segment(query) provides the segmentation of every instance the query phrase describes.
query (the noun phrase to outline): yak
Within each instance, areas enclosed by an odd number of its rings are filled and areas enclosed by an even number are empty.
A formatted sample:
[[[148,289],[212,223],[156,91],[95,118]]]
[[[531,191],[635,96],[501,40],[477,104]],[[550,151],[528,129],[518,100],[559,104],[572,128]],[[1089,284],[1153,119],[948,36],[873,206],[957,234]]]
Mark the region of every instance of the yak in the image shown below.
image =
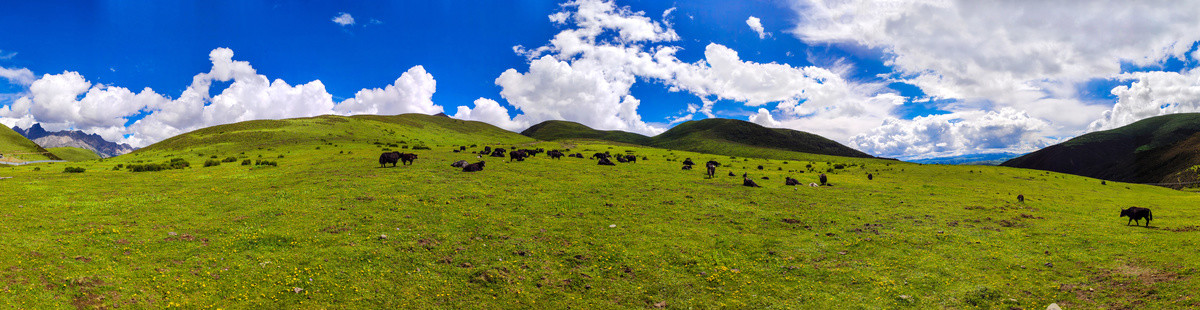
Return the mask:
[[[752,180],[748,178],[744,178],[743,181],[743,186],[750,187],[761,187]]]
[[[505,157],[506,153],[507,153],[505,149],[501,148],[497,148],[493,150],[490,156],[493,157]]]
[[[386,164],[390,163],[394,168],[401,157],[401,152],[385,152],[380,155],[379,160],[381,167],[386,167]]]
[[[715,161],[711,160],[706,163],[706,166],[707,170],[706,174],[708,178],[713,178],[715,175],[716,168],[720,166],[720,164]]]
[[[551,157],[553,159],[559,159],[565,155],[561,152],[557,150],[552,150],[548,152],[547,151],[547,155]]]
[[[623,163],[627,163],[629,162],[627,158],[624,156],[615,156],[618,162]]]
[[[464,160],[460,160],[451,164],[451,167],[461,168],[467,165],[468,163]]]
[[[518,161],[524,161],[525,158],[529,156],[527,151],[525,150],[518,150],[509,153],[510,157],[509,161],[517,160]]]
[[[605,153],[594,153],[593,157],[592,155],[591,158],[592,159],[607,159],[611,156],[609,154]]]
[[[684,162],[681,162],[685,165],[692,166],[690,165],[695,165],[693,161],[689,158],[686,158]]]
[[[796,179],[790,177],[786,177],[785,181],[785,185],[792,186],[800,185],[800,182]]]
[[[1021,194],[1020,193],[1017,197],[1018,202],[1019,202],[1023,203],[1025,199],[1023,195]]]
[[[868,180],[873,180],[873,174],[869,173],[868,174],[867,176]]]
[[[1149,224],[1152,219],[1152,215],[1151,210],[1147,208],[1135,207],[1131,207],[1120,211],[1120,217],[1128,217],[1127,225],[1131,222],[1135,223],[1135,225],[1141,223],[1139,221],[1144,218],[1146,221],[1145,227],[1149,227]]]
[[[681,169],[684,170],[690,170],[692,169],[692,165],[686,164],[684,164]]]
[[[400,156],[400,161],[401,159],[403,165],[410,165],[418,158],[418,154],[408,153],[401,153]]]
[[[483,170],[484,164],[485,166],[485,161],[481,161],[476,163],[463,166],[463,172],[475,172]]]
[[[598,161],[598,165],[604,165],[615,166],[615,164],[607,157],[601,157]]]
[[[764,166],[760,165],[758,165],[757,168],[759,170],[763,170],[764,168]]]
[[[828,181],[827,176],[823,173],[819,175],[819,177],[820,185],[824,186],[828,184],[827,181]]]
[[[731,170],[728,174],[728,176],[732,177],[735,176],[736,176]]]

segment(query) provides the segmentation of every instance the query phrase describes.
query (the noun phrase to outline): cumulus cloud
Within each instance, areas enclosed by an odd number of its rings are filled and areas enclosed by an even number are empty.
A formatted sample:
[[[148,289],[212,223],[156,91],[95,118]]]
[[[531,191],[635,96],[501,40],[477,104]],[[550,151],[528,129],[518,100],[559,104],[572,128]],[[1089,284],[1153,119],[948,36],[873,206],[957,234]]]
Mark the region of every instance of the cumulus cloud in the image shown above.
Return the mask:
[[[485,122],[512,131],[518,131],[522,129],[527,128],[532,125],[521,121],[516,121],[509,119],[509,111],[493,99],[479,98],[473,102],[474,105],[473,109],[466,106],[461,106],[457,107],[457,113],[452,117],[457,119],[479,121]]]
[[[888,157],[899,157],[903,159],[918,159],[979,153],[1016,151],[1021,152],[1030,151],[1047,146],[1054,141],[1039,136],[1038,131],[1048,125],[1045,121],[1032,117],[1026,113],[1009,108],[1002,108],[997,111],[975,111],[917,117],[911,120],[889,119],[880,126],[867,133],[857,135],[851,138],[850,146],[871,154]]]
[[[34,74],[28,68],[13,69],[2,67],[0,67],[0,77],[4,78],[10,83],[18,85],[27,86],[31,84],[35,79]]]
[[[149,88],[134,92],[122,87],[92,83],[76,72],[67,71],[60,74],[46,74],[31,83],[28,93],[7,107],[0,107],[0,122],[27,126],[37,121],[50,131],[74,129],[98,134],[107,140],[125,143],[140,147],[189,131],[205,127],[249,120],[306,117],[327,114],[352,114],[365,113],[380,114],[416,112],[430,114],[440,112],[443,108],[432,104],[431,98],[436,84],[432,76],[418,65],[401,75],[396,82],[381,89],[366,89],[336,105],[320,80],[292,86],[280,79],[271,80],[260,74],[247,62],[233,59],[233,51],[227,48],[216,48],[208,56],[212,66],[209,71],[195,75],[191,83],[178,98],[172,99]],[[230,82],[217,96],[210,96],[210,89],[214,82]],[[125,127],[131,118],[145,114],[142,118]]]
[[[1200,68],[1182,72],[1139,72],[1124,74],[1120,77],[1127,79],[1135,80],[1130,86],[1119,86],[1110,91],[1119,99],[1110,111],[1103,111],[1102,118],[1090,124],[1089,131],[1104,130],[1116,128],[1150,117],[1176,113],[1200,112]]]
[[[703,59],[686,63],[675,56],[681,48],[671,43],[681,39],[666,21],[655,21],[626,7],[618,7],[610,1],[578,0],[563,5],[567,10],[550,15],[550,21],[568,26],[552,38],[547,45],[531,49],[516,45],[513,51],[529,58],[529,69],[525,73],[512,69],[506,70],[495,82],[502,87],[501,96],[521,114],[511,117],[512,121],[531,124],[546,120],[561,119],[576,121],[595,128],[632,131],[653,136],[665,129],[645,123],[637,111],[641,101],[630,94],[630,88],[637,82],[658,83],[672,91],[686,92],[697,96],[704,105],[688,105],[686,114],[667,118],[669,124],[692,120],[697,112],[713,118],[714,103],[719,100],[730,100],[754,107],[775,103],[787,107],[779,115],[790,120],[855,114],[869,109],[868,117],[854,120],[878,125],[892,109],[892,105],[875,105],[878,96],[887,96],[880,85],[855,83],[844,78],[842,68],[798,67],[783,64],[742,61],[735,50],[713,42],[706,47]],[[790,123],[812,130],[822,129],[808,126],[811,122]],[[850,133],[836,132],[834,139],[847,139]],[[673,10],[669,9],[663,15],[665,20]]]
[[[1186,59],[1193,43],[1200,39],[1200,25],[1193,19],[1200,11],[1200,6],[1186,5],[1165,1],[967,1],[963,0],[931,1],[912,0],[889,2],[854,1],[798,1],[797,9],[802,21],[790,32],[810,43],[856,44],[884,51],[886,64],[896,70],[884,78],[916,85],[933,99],[950,99],[938,109],[959,112],[1011,108],[1047,122],[1040,136],[1062,136],[1082,133],[1107,108],[1079,98],[1077,87],[1090,80],[1112,78],[1120,74],[1122,62],[1146,67],[1168,58]]]
[[[746,21],[747,25],[754,31],[757,33],[760,39],[766,39],[764,38],[770,34],[765,31],[763,26],[760,19],[751,15]]]
[[[349,13],[341,12],[331,20],[333,22],[342,26],[350,26],[355,24],[355,20]]]

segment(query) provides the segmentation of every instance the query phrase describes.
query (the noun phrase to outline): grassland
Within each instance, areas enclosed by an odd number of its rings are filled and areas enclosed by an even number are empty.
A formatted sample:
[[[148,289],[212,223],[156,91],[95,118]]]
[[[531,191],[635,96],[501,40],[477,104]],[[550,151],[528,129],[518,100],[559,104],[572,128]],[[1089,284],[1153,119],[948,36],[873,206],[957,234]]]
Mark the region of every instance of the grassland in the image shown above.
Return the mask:
[[[777,159],[736,158],[590,141],[540,142],[479,123],[420,116],[329,118],[240,123],[201,130],[119,157],[93,161],[0,168],[0,189],[1,303],[17,308],[341,308],[700,308],[825,308],[1043,308],[1053,301],[1070,308],[1197,308],[1200,206],[1197,194],[1047,172],[1000,167],[919,165],[892,161],[778,153]],[[448,165],[455,160],[478,161],[473,154],[451,152],[454,146],[512,146],[594,152],[633,153],[648,159],[610,167],[575,158],[555,160],[539,156],[520,163],[489,157],[483,172],[464,173]],[[1126,226],[1117,209],[1131,206],[1151,207],[1156,217],[1151,228]],[[384,149],[419,153],[420,157],[412,166],[379,168],[377,157]],[[189,160],[190,168],[136,173],[117,167],[173,159]],[[722,161],[716,178],[678,169],[683,158]],[[785,175],[815,183],[817,172],[826,172],[833,187],[782,186]],[[741,187],[741,173],[749,173],[763,188]],[[245,159],[277,161],[278,166],[240,165]],[[203,168],[203,161],[230,157],[240,160]],[[60,173],[67,165],[87,168],[86,173]],[[410,151],[418,143],[432,149]]]
[[[100,159],[101,157],[93,151],[76,147],[58,147],[48,149],[48,151],[63,160],[74,162],[91,160]]]
[[[20,162],[40,160],[59,159],[55,156],[10,128],[4,126],[0,126],[0,144],[0,155],[4,158],[0,158],[0,162]]]

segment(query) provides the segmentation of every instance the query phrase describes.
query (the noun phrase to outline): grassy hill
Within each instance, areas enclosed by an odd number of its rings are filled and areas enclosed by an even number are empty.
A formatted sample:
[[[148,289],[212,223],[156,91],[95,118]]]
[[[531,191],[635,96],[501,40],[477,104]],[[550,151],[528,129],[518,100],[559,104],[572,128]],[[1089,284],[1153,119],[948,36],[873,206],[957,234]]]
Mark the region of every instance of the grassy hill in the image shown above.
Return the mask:
[[[567,121],[552,120],[543,122],[530,127],[520,134],[531,137],[536,139],[550,141],[568,139],[588,139],[610,141],[638,145],[647,145],[651,143],[651,138],[643,135],[621,131],[606,131],[596,130],[579,123]]]
[[[787,129],[768,128],[746,121],[727,119],[708,119],[682,123],[665,132],[654,137],[649,137],[621,131],[599,131],[578,123],[562,121],[548,121],[532,126],[521,134],[543,140],[551,141],[571,139],[584,139],[599,140],[662,148],[732,156],[783,159],[797,159],[795,152],[812,154],[867,158],[871,156],[820,136],[804,132]]]
[[[5,128],[0,129],[0,156],[3,156],[0,161],[5,162],[19,162],[40,160],[57,159],[54,155],[18,133],[10,128],[4,126],[0,126]]]
[[[93,151],[76,147],[57,147],[48,149],[48,151],[63,160],[74,162],[91,160],[100,159],[101,157]]]
[[[1186,113],[1161,116],[1145,119],[1126,126],[1110,130],[1090,133],[1005,162],[1004,166],[1038,169],[1094,177],[1103,179],[1142,183],[1163,183],[1195,180],[1195,173],[1187,171],[1193,166],[1200,165],[1200,151],[1195,147],[1200,139],[1200,113]]]
[[[484,172],[464,173],[448,164],[456,160],[476,161],[474,154],[451,152],[455,144],[476,152],[485,145],[562,148],[559,142],[540,142],[473,122],[459,123],[413,115],[389,117],[325,117],[231,124],[192,132],[133,153],[99,161],[1,167],[0,194],[0,278],[5,279],[0,302],[18,308],[358,308],[383,309],[544,308],[724,308],[747,309],[946,308],[1041,309],[1053,301],[1068,308],[1200,308],[1200,254],[1195,251],[1200,222],[1200,196],[1159,187],[1117,183],[1058,173],[1002,167],[921,165],[883,160],[825,156],[812,160],[752,159],[595,141],[563,141],[575,152],[631,153],[648,158],[635,163],[600,167],[592,160],[538,156],[519,163],[489,157]],[[412,166],[379,168],[378,152],[420,142],[430,146]],[[1117,209],[1135,205],[1154,209],[1155,219],[1151,228],[1126,226]],[[705,178],[702,171],[679,170],[678,159],[721,160],[717,178]],[[189,168],[130,173],[126,166],[173,159],[190,161]],[[827,174],[834,187],[783,186],[784,176],[815,183],[819,171]],[[748,173],[762,188],[741,187],[741,173]],[[244,161],[272,160],[278,165],[240,165]],[[87,168],[85,173],[62,173],[67,165]],[[212,158],[236,160],[204,167]]]

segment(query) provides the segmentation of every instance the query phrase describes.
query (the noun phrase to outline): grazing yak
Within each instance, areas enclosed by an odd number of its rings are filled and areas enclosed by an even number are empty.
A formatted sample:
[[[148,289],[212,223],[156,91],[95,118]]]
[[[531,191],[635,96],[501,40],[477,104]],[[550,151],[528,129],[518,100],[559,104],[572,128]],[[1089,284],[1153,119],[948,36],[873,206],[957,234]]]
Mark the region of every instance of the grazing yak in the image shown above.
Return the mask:
[[[681,162],[685,165],[686,165],[690,166],[695,165],[693,161],[689,158],[686,158],[685,161]]]
[[[800,182],[796,179],[790,177],[786,177],[785,181],[785,185],[792,186],[800,185]]]
[[[869,173],[868,174],[867,176],[868,180],[873,180],[873,174]]]
[[[720,164],[713,160],[709,160],[711,161],[706,162],[706,167],[707,169],[706,174],[708,178],[713,178],[715,175],[716,168],[720,166]]]
[[[609,154],[605,153],[594,153],[593,157],[592,155],[591,158],[592,159],[607,159],[611,156]]]
[[[547,151],[547,155],[551,157],[553,159],[559,159],[565,155],[561,152],[557,150],[553,150],[548,152]]]
[[[386,167],[386,164],[390,163],[394,168],[401,157],[401,152],[385,152],[380,155],[379,160],[381,167]]]
[[[598,165],[604,165],[615,166],[615,164],[607,157],[601,157],[598,161]]]
[[[410,165],[418,158],[418,154],[408,153],[401,153],[400,156],[400,161],[401,159],[403,165]]]
[[[626,155],[626,160],[631,163],[636,163],[637,159],[638,158],[634,155]]]
[[[485,161],[481,161],[473,164],[469,164],[464,166],[462,171],[465,172],[475,172],[483,170],[484,164],[485,166]]]
[[[460,160],[451,164],[451,167],[461,168],[467,165],[468,163],[464,160]]]
[[[618,162],[623,163],[627,163],[629,162],[627,158],[624,156],[615,156]]]
[[[743,186],[752,187],[761,187],[752,180],[748,178],[744,178],[743,181]]]
[[[1017,197],[1018,202],[1019,202],[1023,203],[1025,199],[1023,195],[1021,194],[1020,193]]]
[[[513,160],[522,161],[529,156],[529,153],[525,150],[517,150],[509,153],[510,157],[509,162],[512,162]]]
[[[820,185],[824,186],[828,184],[827,182],[828,180],[826,175],[822,173],[819,176]]]
[[[1145,227],[1149,227],[1149,224],[1152,219],[1152,215],[1151,210],[1147,208],[1135,207],[1131,207],[1127,209],[1121,210],[1120,217],[1128,217],[1127,225],[1131,222],[1136,224],[1140,224],[1140,220],[1144,218],[1146,221]]]

